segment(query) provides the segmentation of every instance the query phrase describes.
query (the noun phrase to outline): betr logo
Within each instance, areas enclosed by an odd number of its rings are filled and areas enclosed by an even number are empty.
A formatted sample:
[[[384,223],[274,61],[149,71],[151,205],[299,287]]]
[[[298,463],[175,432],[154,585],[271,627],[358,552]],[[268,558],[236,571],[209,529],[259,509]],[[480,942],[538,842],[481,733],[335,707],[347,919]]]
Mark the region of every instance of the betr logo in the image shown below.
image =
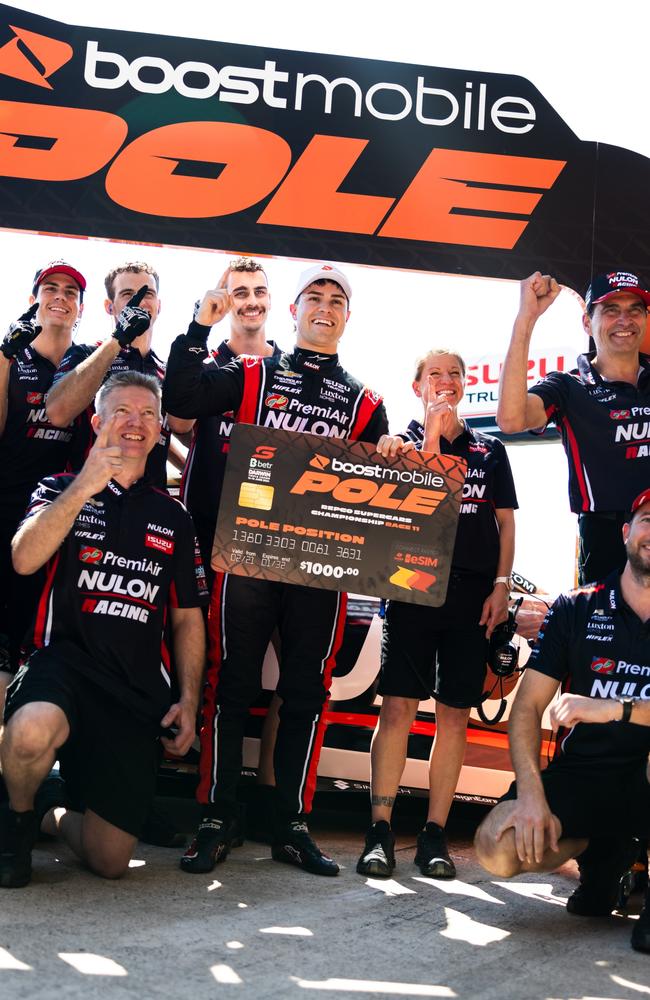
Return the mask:
[[[73,57],[73,49],[69,44],[40,34],[10,25],[11,30],[15,33],[15,37],[0,48],[0,74],[4,75],[51,90],[53,89],[47,79]]]

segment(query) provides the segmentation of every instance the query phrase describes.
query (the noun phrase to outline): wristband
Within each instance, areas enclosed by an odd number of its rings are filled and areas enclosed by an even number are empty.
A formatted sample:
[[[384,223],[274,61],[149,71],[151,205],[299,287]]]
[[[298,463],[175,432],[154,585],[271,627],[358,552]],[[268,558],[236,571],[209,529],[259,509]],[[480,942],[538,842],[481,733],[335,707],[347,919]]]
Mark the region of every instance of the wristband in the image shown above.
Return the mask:
[[[500,583],[505,585],[509,592],[511,588],[511,576],[499,576],[495,578],[494,583],[495,586]]]
[[[632,710],[636,702],[635,698],[627,696],[628,697],[620,697],[616,699],[623,707],[623,713],[619,722],[624,723],[629,723],[631,718]]]

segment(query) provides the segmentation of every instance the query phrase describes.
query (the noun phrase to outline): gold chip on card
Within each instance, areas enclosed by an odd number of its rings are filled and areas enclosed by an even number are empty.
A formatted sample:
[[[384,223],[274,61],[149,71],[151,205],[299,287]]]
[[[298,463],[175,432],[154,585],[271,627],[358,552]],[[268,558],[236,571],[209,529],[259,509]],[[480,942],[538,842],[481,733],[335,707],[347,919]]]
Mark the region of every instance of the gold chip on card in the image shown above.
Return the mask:
[[[274,496],[274,487],[272,486],[252,483],[248,482],[243,482],[240,487],[239,497],[238,502],[239,506],[263,510],[271,510]]]

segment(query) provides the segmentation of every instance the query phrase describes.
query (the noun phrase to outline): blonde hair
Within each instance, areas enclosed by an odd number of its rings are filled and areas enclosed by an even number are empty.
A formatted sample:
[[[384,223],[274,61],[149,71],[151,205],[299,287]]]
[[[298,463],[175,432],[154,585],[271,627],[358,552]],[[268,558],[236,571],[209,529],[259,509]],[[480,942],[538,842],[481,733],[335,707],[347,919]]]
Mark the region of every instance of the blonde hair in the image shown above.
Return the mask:
[[[414,377],[414,381],[419,382],[421,378],[425,365],[428,359],[433,356],[442,355],[455,357],[458,361],[463,379],[466,373],[466,368],[465,361],[459,353],[449,348],[441,347],[437,347],[430,350],[425,354],[416,360],[416,364]]]

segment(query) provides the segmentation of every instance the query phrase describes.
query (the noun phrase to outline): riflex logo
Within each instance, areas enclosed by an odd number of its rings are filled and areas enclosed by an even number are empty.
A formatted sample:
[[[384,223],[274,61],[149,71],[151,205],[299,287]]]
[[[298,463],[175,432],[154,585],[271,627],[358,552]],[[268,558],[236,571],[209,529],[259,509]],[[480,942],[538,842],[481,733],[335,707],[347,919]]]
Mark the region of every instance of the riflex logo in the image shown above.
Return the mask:
[[[53,90],[52,86],[47,79],[73,57],[73,49],[68,43],[21,28],[9,25],[16,36],[0,49],[0,73],[31,84]]]

